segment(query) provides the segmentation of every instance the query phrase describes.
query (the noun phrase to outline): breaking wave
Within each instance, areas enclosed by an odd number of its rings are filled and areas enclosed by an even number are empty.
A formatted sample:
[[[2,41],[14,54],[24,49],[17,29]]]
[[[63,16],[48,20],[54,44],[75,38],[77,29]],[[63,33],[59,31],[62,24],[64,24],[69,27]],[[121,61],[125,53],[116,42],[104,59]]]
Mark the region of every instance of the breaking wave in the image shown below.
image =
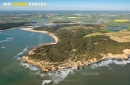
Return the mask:
[[[41,70],[37,67],[33,66],[30,64],[24,63],[22,60],[20,64],[20,65],[24,66],[26,68],[30,69],[32,71],[38,71]]]
[[[33,33],[29,36],[33,36],[35,34]]]
[[[42,85],[43,85],[47,84],[51,82],[51,80],[44,80],[42,83]]]
[[[0,47],[4,49],[6,47],[4,46]]]
[[[73,74],[75,69],[77,68],[68,68],[70,69],[66,69],[59,71],[54,72],[56,73],[48,73],[48,76],[50,76],[54,84],[57,84],[65,79],[69,74]]]
[[[92,68],[94,69],[98,67],[105,66],[109,67],[110,63],[111,64],[121,65],[122,66],[130,63],[130,58],[127,60],[122,59],[118,60],[117,58],[117,60],[109,58],[110,59],[107,59],[103,61],[96,63],[92,64],[91,67]]]
[[[47,83],[54,82],[52,83],[57,84],[65,79],[69,74],[73,74],[75,69],[77,68],[72,68],[66,69],[59,71],[50,72],[46,74],[44,73],[40,73],[40,68],[34,66],[30,64],[25,63],[22,61],[21,61],[20,65],[24,66],[26,68],[30,69],[30,70],[35,72],[30,75],[40,75],[41,77],[48,76],[50,77],[50,80],[43,80],[42,85],[49,84]]]
[[[39,68],[34,66],[30,64],[24,63],[22,60],[22,56],[28,52],[29,48],[30,47],[27,47],[25,48],[15,56],[17,59],[17,60],[21,60],[20,65],[24,66],[26,68],[30,69],[32,71],[39,71],[40,69]]]
[[[16,37],[9,37],[11,38],[7,38],[7,40],[11,40],[15,38]]]
[[[9,42],[9,41],[14,39],[16,37],[9,37],[4,40],[1,40],[0,42]]]
[[[24,61],[21,61],[20,65],[24,66],[24,67],[29,69],[34,72],[37,72],[33,75],[40,75],[41,77],[48,76],[50,77],[50,80],[43,80],[42,85],[49,84],[51,82],[55,83],[53,84],[55,85],[59,83],[65,79],[69,74],[74,74],[74,70],[77,68],[62,69],[64,70],[50,72],[46,74],[40,72],[40,68],[37,67],[30,64],[24,63]],[[130,63],[130,57],[128,60],[122,59],[118,60],[120,59],[115,60],[117,59],[113,59],[109,58],[105,60],[103,60],[101,61],[90,65],[92,69],[93,67],[93,69],[104,66],[111,68],[110,67],[109,65],[112,64],[121,65],[122,66]],[[27,54],[27,52],[29,48],[30,47],[27,47],[25,48],[14,57],[17,57],[18,60],[21,60],[21,56],[23,56],[26,52]]]
[[[21,60],[21,57],[25,54],[27,53],[29,47],[27,47],[25,48],[15,56],[17,59],[17,60]]]

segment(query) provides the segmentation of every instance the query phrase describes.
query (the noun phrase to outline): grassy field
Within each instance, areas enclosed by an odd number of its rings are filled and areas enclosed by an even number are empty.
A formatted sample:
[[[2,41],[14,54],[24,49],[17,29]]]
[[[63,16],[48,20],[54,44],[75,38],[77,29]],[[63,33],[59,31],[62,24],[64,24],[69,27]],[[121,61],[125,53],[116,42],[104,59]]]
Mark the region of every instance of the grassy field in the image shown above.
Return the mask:
[[[104,35],[103,33],[95,32],[96,33],[92,33],[84,36],[85,37],[92,37],[93,36]]]
[[[118,42],[130,42],[130,32],[126,31],[121,31],[119,32],[115,32],[105,33],[105,35],[111,37],[109,38]]]
[[[122,31],[118,32],[113,32],[105,33],[101,33],[97,32],[89,34],[84,36],[84,38],[87,37],[97,36],[102,35],[109,36],[110,38],[111,39],[118,42],[130,42],[130,32],[128,31]]]

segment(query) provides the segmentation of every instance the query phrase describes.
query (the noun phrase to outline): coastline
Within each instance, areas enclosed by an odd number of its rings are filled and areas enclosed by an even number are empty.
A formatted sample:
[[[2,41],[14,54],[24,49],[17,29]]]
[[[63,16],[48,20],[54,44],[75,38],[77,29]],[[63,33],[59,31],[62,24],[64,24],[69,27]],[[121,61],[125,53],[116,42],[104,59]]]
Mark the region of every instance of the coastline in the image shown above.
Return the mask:
[[[7,30],[12,30],[17,28],[17,27],[13,27],[15,28],[4,29],[6,30],[0,30],[0,32]],[[21,27],[18,27],[18,29],[19,28]]]
[[[56,44],[59,40],[57,36],[56,37],[54,33],[51,33],[47,31],[41,31],[33,30],[33,28],[28,28],[20,27],[21,30],[29,31],[34,32],[46,33],[47,34],[54,38],[55,42],[53,43],[47,43],[48,45],[52,44]]]
[[[36,61],[31,59],[30,60],[28,56],[23,56],[22,59],[25,63],[28,63],[34,66],[36,66],[40,68],[42,72],[46,72],[44,73],[51,71],[61,70],[69,68],[76,67],[78,70],[81,66],[83,69],[85,65],[90,65],[94,63],[97,63],[104,60],[109,58],[112,59],[128,59],[130,54],[130,49],[124,49],[122,54],[110,54],[112,53],[105,54],[101,54],[102,58],[97,60],[98,59],[94,58],[89,60],[83,60],[85,59],[77,61],[73,60],[74,61],[70,60],[67,60],[63,62],[57,66],[54,66],[54,65],[59,63],[55,62],[48,62],[44,60],[40,61]],[[42,45],[47,45],[56,44],[58,41],[58,37],[55,36],[55,34],[45,31],[41,31],[33,30],[33,28],[21,28],[19,29],[28,31],[35,32],[45,33],[51,36],[55,39],[55,42],[53,43],[48,43]],[[28,52],[28,55],[32,55],[35,53],[33,52],[36,48],[33,49]]]
[[[6,30],[12,30],[17,28],[8,28],[10,29],[0,30],[0,33]]]
[[[28,56],[24,56],[22,57],[23,61],[30,64],[34,66],[36,66],[40,68],[42,72],[46,72],[44,73],[51,71],[61,70],[74,67],[78,69],[78,71],[81,66],[84,70],[84,66],[86,65],[90,65],[96,63],[98,63],[107,59],[123,59],[127,60],[129,57],[130,53],[130,49],[124,49],[122,54],[110,54],[112,53],[105,54],[101,54],[102,58],[97,60],[98,59],[94,58],[86,61],[85,60],[77,61],[72,60],[74,61],[69,60],[65,61],[61,64],[56,67],[55,68],[54,64],[58,64],[58,63],[43,61],[45,60],[40,61],[36,61],[29,59],[29,57]],[[33,55],[33,50],[36,50],[34,49],[30,51],[29,50],[28,55]]]

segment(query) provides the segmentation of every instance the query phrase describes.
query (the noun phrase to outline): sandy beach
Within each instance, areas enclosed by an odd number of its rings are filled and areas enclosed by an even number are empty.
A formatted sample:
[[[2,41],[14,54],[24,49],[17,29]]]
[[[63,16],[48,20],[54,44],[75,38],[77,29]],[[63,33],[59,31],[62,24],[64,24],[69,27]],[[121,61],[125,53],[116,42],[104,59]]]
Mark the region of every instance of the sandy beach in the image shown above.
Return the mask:
[[[51,33],[47,31],[41,31],[33,30],[33,28],[22,28],[22,27],[19,29],[24,30],[34,32],[46,33],[47,34],[51,36],[55,39],[55,42],[53,43],[47,43],[50,44],[56,44],[58,41],[58,37],[54,35],[56,34],[52,33]]]

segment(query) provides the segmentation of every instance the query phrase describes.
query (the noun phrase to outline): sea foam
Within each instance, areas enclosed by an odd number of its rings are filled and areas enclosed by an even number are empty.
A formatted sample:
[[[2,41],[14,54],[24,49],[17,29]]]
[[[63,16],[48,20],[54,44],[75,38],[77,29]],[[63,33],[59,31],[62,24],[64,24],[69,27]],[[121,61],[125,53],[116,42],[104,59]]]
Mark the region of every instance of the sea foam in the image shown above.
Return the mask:
[[[42,85],[43,85],[47,84],[51,82],[51,80],[43,80]]]
[[[33,36],[35,34],[33,33],[29,36]]]
[[[9,41],[14,39],[16,37],[9,37],[4,40],[1,40],[0,42],[9,42]]]
[[[102,61],[99,63],[100,62],[92,64],[91,67],[92,68],[94,69],[98,67],[104,66],[109,67],[110,63],[111,64],[121,65],[122,66],[130,63],[130,59],[126,60],[122,59],[121,60],[117,60],[113,59],[115,60],[111,59],[107,59],[107,60]]]

